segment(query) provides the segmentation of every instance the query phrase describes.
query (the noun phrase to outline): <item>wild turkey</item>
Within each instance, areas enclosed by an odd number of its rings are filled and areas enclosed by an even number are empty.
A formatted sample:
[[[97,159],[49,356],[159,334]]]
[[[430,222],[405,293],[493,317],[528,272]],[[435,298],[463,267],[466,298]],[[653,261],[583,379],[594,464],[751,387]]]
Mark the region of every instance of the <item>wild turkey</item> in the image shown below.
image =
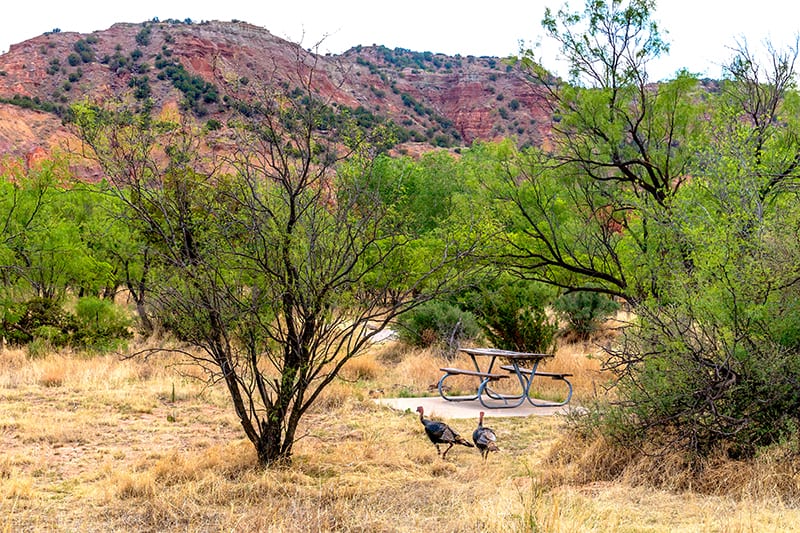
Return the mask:
[[[420,420],[425,429],[425,432],[431,441],[436,446],[437,452],[444,459],[447,453],[454,444],[460,444],[471,448],[474,445],[462,437],[445,423],[441,422],[423,419],[424,411],[421,405],[416,410],[420,415]],[[439,444],[449,444],[446,450],[441,454]]]
[[[490,451],[498,451],[499,449],[496,444],[496,436],[494,432],[491,428],[483,426],[484,411],[479,412],[479,422],[477,428],[473,431],[472,438],[475,445],[480,451],[482,456],[485,461]]]

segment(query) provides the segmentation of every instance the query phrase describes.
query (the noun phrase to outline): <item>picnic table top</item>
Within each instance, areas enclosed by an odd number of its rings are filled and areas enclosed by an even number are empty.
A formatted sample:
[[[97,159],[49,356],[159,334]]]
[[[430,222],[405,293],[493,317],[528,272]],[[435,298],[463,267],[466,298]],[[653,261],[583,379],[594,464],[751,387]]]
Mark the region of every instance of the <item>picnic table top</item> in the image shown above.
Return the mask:
[[[512,359],[540,359],[554,356],[554,354],[548,354],[512,351],[493,348],[465,348],[463,347],[458,350],[473,355],[481,355],[499,357],[504,357]]]

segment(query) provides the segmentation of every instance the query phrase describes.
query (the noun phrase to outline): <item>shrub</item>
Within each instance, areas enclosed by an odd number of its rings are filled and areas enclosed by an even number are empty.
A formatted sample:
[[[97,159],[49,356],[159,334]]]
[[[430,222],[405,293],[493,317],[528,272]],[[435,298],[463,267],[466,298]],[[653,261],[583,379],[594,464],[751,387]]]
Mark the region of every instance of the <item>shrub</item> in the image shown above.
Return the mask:
[[[69,337],[67,333],[62,329],[58,327],[50,325],[43,325],[38,327],[32,332],[33,336],[32,343],[38,341],[45,341],[49,346],[56,347],[64,346],[68,343]]]
[[[87,63],[94,61],[94,52],[91,47],[90,43],[85,40],[81,39],[74,44],[73,48],[78,57],[80,62]],[[70,61],[71,66],[73,61]]]
[[[127,67],[129,61],[128,57],[124,56],[117,51],[113,56],[109,57],[107,61],[105,57],[104,57],[103,61],[109,65],[110,70],[116,72]]]
[[[462,306],[476,316],[488,340],[497,348],[518,351],[541,353],[550,353],[554,348],[554,342],[558,327],[547,315],[545,309],[552,297],[549,289],[541,285],[522,281],[510,282],[499,281],[488,285],[466,294],[462,299]]]
[[[725,316],[712,309],[710,313],[691,302],[685,305],[652,303],[638,305],[635,327],[627,328],[619,351],[611,352],[608,363],[621,377],[618,386],[622,399],[620,408],[605,416],[603,429],[624,445],[638,445],[644,440],[652,450],[683,450],[696,458],[720,450],[733,459],[753,457],[759,448],[790,442],[796,438],[800,424],[800,352],[795,348],[787,348],[769,337],[756,321],[743,321],[729,325]],[[783,317],[777,312],[778,321]]]
[[[398,320],[400,327],[399,336],[405,342],[420,347],[429,347],[435,345],[441,345],[448,354],[454,354],[463,340],[477,338],[480,334],[481,330],[473,314],[462,310],[457,306],[445,301],[430,301],[403,315]]]
[[[55,346],[45,338],[33,338],[26,346],[27,355],[31,359],[44,358],[54,350]]]
[[[28,345],[31,355],[68,345],[104,351],[117,348],[132,335],[129,329],[131,321],[124,312],[110,301],[92,297],[85,297],[78,300],[75,314],[66,312],[58,301],[44,298],[35,298],[23,303],[17,303],[6,306],[0,326],[0,333],[11,345]]]
[[[50,63],[46,71],[49,75],[53,75],[57,73],[60,69],[61,65],[60,66],[60,61],[58,58],[55,58],[51,59]]]
[[[133,92],[134,97],[138,100],[143,100],[147,98],[151,95],[151,89],[149,84],[149,80],[147,76],[142,76],[138,77],[132,77],[127,85],[135,90]]]
[[[568,322],[567,330],[575,333],[582,339],[586,339],[599,328],[601,322],[619,309],[619,305],[604,294],[586,291],[579,291],[564,294],[554,301],[553,307],[562,318]]]
[[[169,79],[172,83],[174,87],[183,93],[185,98],[183,104],[187,109],[191,109],[199,116],[205,115],[205,111],[199,102],[210,103],[214,103],[219,101],[219,97],[217,89],[214,85],[205,81],[202,77],[193,75],[186,71],[182,64],[165,60],[157,57],[154,65],[162,71],[156,76],[161,80]]]
[[[6,306],[3,313],[3,319],[0,325],[0,333],[11,345],[26,345],[37,339],[55,347],[66,345],[70,336],[77,329],[74,317],[63,311],[59,302],[44,298],[34,298],[26,302],[14,303]]]
[[[131,338],[132,334],[129,329],[131,321],[121,308],[110,301],[94,297],[84,297],[79,300],[76,307],[76,316],[79,327],[72,337],[76,346],[104,351],[117,348],[124,343],[125,339]]]
[[[137,44],[141,46],[146,46],[150,44],[150,33],[151,31],[149,26],[146,26],[138,32],[135,39]]]

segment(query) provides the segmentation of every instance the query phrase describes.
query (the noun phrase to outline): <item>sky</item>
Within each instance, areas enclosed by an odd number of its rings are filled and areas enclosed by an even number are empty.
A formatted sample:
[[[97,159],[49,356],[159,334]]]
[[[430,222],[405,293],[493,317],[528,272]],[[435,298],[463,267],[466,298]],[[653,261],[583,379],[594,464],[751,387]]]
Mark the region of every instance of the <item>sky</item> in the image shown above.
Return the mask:
[[[244,21],[267,29],[274,35],[311,48],[321,40],[320,52],[340,53],[354,46],[375,44],[436,53],[503,57],[518,53],[521,42],[530,48],[539,43],[536,51],[545,67],[562,74],[563,63],[559,63],[557,47],[545,36],[540,24],[546,5],[556,11],[564,0],[403,0],[387,3],[370,0],[263,0],[257,3],[250,0],[169,0],[126,0],[114,2],[67,2],[63,0],[39,0],[30,5],[17,1],[3,7],[0,19],[0,54],[8,51],[10,46],[54,29],[87,33],[106,29],[116,22],[141,22],[153,19]],[[744,38],[751,48],[757,48],[767,39],[780,48],[794,43],[800,28],[800,18],[794,13],[793,2],[783,0],[658,0],[654,18],[666,32],[671,49],[669,55],[650,64],[648,70],[652,80],[669,79],[680,67],[710,78],[721,78],[721,65],[732,56],[731,47]],[[573,8],[583,5],[581,0],[571,0]]]

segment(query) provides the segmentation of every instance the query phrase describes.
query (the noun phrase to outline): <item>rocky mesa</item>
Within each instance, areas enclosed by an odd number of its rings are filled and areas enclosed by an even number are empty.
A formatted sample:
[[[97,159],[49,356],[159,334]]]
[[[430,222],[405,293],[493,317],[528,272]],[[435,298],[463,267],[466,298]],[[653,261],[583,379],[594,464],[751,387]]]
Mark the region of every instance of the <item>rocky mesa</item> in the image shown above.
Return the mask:
[[[27,164],[75,142],[62,120],[72,102],[105,100],[152,101],[156,108],[179,107],[201,122],[223,123],[231,107],[226,95],[257,80],[289,81],[300,57],[313,62],[316,73],[312,90],[322,98],[353,110],[366,120],[390,120],[401,130],[401,152],[468,145],[478,139],[487,140],[510,137],[521,145],[541,143],[548,133],[552,118],[544,104],[543,89],[530,81],[508,61],[497,57],[454,56],[376,46],[357,46],[339,55],[321,55],[275,36],[265,29],[239,21],[225,22],[151,21],[138,24],[123,23],[89,34],[54,31],[12,46],[9,52],[0,56],[0,156]]]

